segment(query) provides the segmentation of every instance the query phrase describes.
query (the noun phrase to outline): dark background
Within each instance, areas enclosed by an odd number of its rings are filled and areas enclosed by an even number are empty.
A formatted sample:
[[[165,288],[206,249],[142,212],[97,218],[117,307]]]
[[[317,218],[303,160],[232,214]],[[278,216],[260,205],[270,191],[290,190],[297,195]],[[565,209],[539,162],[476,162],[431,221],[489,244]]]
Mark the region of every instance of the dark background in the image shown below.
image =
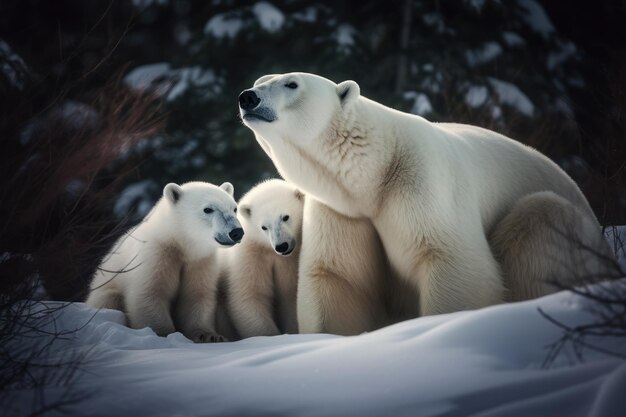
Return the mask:
[[[372,1],[239,1],[139,0],[129,1],[37,0],[5,1],[0,2],[0,162],[3,176],[0,274],[8,276],[42,276],[54,298],[78,299],[98,259],[118,233],[146,213],[168,181],[233,181],[238,197],[260,179],[277,175],[271,163],[238,118],[236,100],[238,93],[266,73],[298,71],[314,72],[338,82],[350,78],[360,83],[362,94],[390,106],[422,115],[432,121],[466,122],[490,128],[539,149],[561,165],[582,187],[602,224],[626,224],[626,29],[625,1],[476,0]]]

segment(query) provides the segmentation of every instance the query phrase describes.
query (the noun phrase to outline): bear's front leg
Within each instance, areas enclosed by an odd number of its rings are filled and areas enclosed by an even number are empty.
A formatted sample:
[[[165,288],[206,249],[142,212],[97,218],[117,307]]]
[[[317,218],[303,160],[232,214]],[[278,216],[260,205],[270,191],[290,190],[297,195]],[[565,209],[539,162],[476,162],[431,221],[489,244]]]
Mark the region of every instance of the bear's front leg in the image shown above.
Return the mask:
[[[158,336],[165,336],[176,331],[171,315],[171,305],[176,293],[178,277],[176,277],[172,283],[165,282],[151,281],[132,286],[127,297],[126,310],[129,326],[138,329],[146,327],[150,327]]]
[[[130,327],[136,328],[151,327],[159,336],[165,336],[176,331],[171,313],[171,307],[178,290],[180,281],[180,269],[181,263],[176,251],[164,246],[154,246],[147,244],[138,255],[141,261],[138,267],[132,271],[133,275],[128,284],[126,302],[126,311]]]
[[[455,234],[454,239],[443,243],[434,241],[424,243],[419,250],[418,263],[414,272],[414,279],[417,279],[420,295],[420,311],[422,315],[442,314],[464,310],[480,308],[504,302],[505,298],[505,289],[499,265],[493,256],[481,228],[476,230],[468,230]]]
[[[150,300],[143,296],[138,296],[136,300],[129,303],[127,315],[128,319],[129,327],[139,329],[146,327],[150,327],[158,336],[166,336],[176,331],[170,313],[170,307],[171,303],[169,300],[157,299]]]
[[[295,267],[294,270],[289,276],[279,278],[281,281],[275,290],[278,297],[278,316],[279,325],[283,332],[290,334],[297,334],[298,330],[297,309],[296,305],[297,297],[297,284],[298,280],[297,275],[297,270]]]
[[[241,260],[242,262],[234,265],[229,281],[228,310],[237,331],[242,338],[279,335],[280,333],[273,316],[274,292],[271,268],[253,269],[247,266],[245,260]]]
[[[348,218],[338,213],[314,199],[305,199],[302,246],[299,262],[297,305],[298,324],[300,333],[314,333],[325,332],[344,335],[352,335],[373,330],[382,326],[388,321],[384,304],[384,286],[389,273],[381,242],[370,220]]]
[[[279,335],[280,331],[277,326],[273,318],[272,297],[258,294],[253,297],[239,297],[236,301],[229,299],[229,310],[238,333],[243,338],[258,336],[270,336]]]
[[[183,268],[180,288],[175,307],[175,319],[178,329],[188,338],[197,343],[220,342],[227,340],[215,330],[216,324],[217,293],[218,273],[214,257],[199,261],[187,263]]]

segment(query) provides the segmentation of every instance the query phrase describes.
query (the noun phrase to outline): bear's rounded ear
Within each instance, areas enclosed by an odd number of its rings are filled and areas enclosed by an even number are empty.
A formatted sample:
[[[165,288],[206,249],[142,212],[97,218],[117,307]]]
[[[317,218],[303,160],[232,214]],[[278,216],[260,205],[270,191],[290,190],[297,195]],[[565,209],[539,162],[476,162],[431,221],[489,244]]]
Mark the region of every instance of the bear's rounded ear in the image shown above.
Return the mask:
[[[294,194],[297,200],[302,201],[304,200],[305,196],[305,194],[298,189],[295,189]]]
[[[360,87],[355,81],[349,80],[341,83],[337,85],[336,90],[342,106],[348,105],[354,102],[360,95]]]
[[[265,75],[256,80],[253,85],[255,87],[260,84],[265,82],[277,76],[279,74],[267,74],[269,75]]]
[[[250,218],[251,214],[251,206],[244,204],[245,205],[240,205],[238,208],[238,212],[247,218]]]
[[[224,183],[220,185],[220,188],[226,192],[232,197],[234,194],[234,189],[233,185],[229,182],[224,182]]]
[[[181,197],[183,192],[182,187],[175,183],[168,183],[164,188],[163,193],[164,197],[170,201],[171,203],[175,204],[179,201]]]

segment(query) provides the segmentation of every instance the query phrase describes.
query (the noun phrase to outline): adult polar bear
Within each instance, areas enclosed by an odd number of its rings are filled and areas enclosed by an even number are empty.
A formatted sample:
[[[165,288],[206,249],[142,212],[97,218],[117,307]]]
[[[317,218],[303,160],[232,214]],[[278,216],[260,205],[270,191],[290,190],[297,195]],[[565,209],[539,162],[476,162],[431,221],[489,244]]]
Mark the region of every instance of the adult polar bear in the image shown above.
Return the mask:
[[[419,293],[419,312],[424,315],[477,308],[509,300],[525,299],[549,292],[548,279],[570,279],[578,270],[590,275],[603,269],[584,248],[591,247],[605,255],[609,252],[594,214],[576,184],[555,164],[540,153],[492,131],[468,125],[431,123],[421,117],[394,110],[361,96],[359,86],[352,80],[338,84],[313,74],[291,73],[263,76],[239,96],[241,117],[284,177],[320,202],[306,202],[298,293],[298,310],[300,331],[352,334],[378,327],[385,321],[378,316],[385,307],[385,276],[397,275],[402,283],[408,283]],[[386,260],[375,254],[381,242],[393,274],[385,274]]]

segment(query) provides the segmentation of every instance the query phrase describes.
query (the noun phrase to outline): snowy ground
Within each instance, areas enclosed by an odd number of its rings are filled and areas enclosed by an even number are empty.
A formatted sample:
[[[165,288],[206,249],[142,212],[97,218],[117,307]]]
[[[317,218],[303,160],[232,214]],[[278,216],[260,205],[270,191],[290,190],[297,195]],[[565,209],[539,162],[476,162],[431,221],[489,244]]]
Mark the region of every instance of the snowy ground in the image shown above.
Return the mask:
[[[618,416],[626,410],[626,361],[587,349],[581,362],[568,347],[549,368],[543,367],[548,351],[547,346],[559,339],[563,332],[538,314],[539,307],[554,317],[570,324],[590,321],[586,300],[568,293],[560,293],[542,299],[466,312],[415,319],[370,333],[352,337],[324,335],[286,335],[274,337],[258,337],[232,343],[195,345],[178,333],[163,338],[155,335],[150,329],[132,330],[124,327],[122,313],[106,309],[96,314],[82,304],[72,304],[63,310],[55,324],[57,330],[81,328],[71,340],[56,342],[51,359],[77,352],[91,352],[77,385],[91,393],[91,398],[67,409],[71,415],[100,416],[292,415],[383,416],[545,416]],[[626,340],[604,339],[587,341],[617,352],[626,353]],[[16,392],[13,403],[27,413],[33,401],[33,391]],[[45,392],[50,400],[60,392],[51,388]]]
[[[89,395],[86,400],[66,406],[64,415],[89,416],[293,416],[591,416],[610,417],[626,415],[626,338],[585,338],[586,343],[600,349],[585,348],[578,352],[568,343],[547,365],[550,349],[563,335],[563,331],[540,314],[539,309],[560,322],[572,326],[595,323],[594,305],[587,299],[565,291],[554,295],[526,302],[501,305],[479,310],[414,319],[373,332],[351,337],[327,335],[289,335],[253,338],[237,342],[216,344],[194,344],[179,333],[160,338],[150,329],[135,330],[125,327],[123,313],[111,310],[94,311],[81,303],[68,304],[51,317],[43,330],[68,335],[52,343],[46,360],[52,364],[85,354],[86,360],[77,376],[73,393]],[[48,403],[62,397],[65,391],[53,382],[45,390],[29,389],[11,392],[8,407],[0,410],[0,415],[29,415],[44,398]],[[607,239],[616,250],[622,269],[626,271],[626,226],[607,230]],[[9,348],[18,351],[32,340],[27,337],[15,341]],[[609,286],[609,294],[626,287],[625,278]],[[57,302],[46,302],[34,308],[65,305]],[[60,415],[55,410],[45,415]]]

